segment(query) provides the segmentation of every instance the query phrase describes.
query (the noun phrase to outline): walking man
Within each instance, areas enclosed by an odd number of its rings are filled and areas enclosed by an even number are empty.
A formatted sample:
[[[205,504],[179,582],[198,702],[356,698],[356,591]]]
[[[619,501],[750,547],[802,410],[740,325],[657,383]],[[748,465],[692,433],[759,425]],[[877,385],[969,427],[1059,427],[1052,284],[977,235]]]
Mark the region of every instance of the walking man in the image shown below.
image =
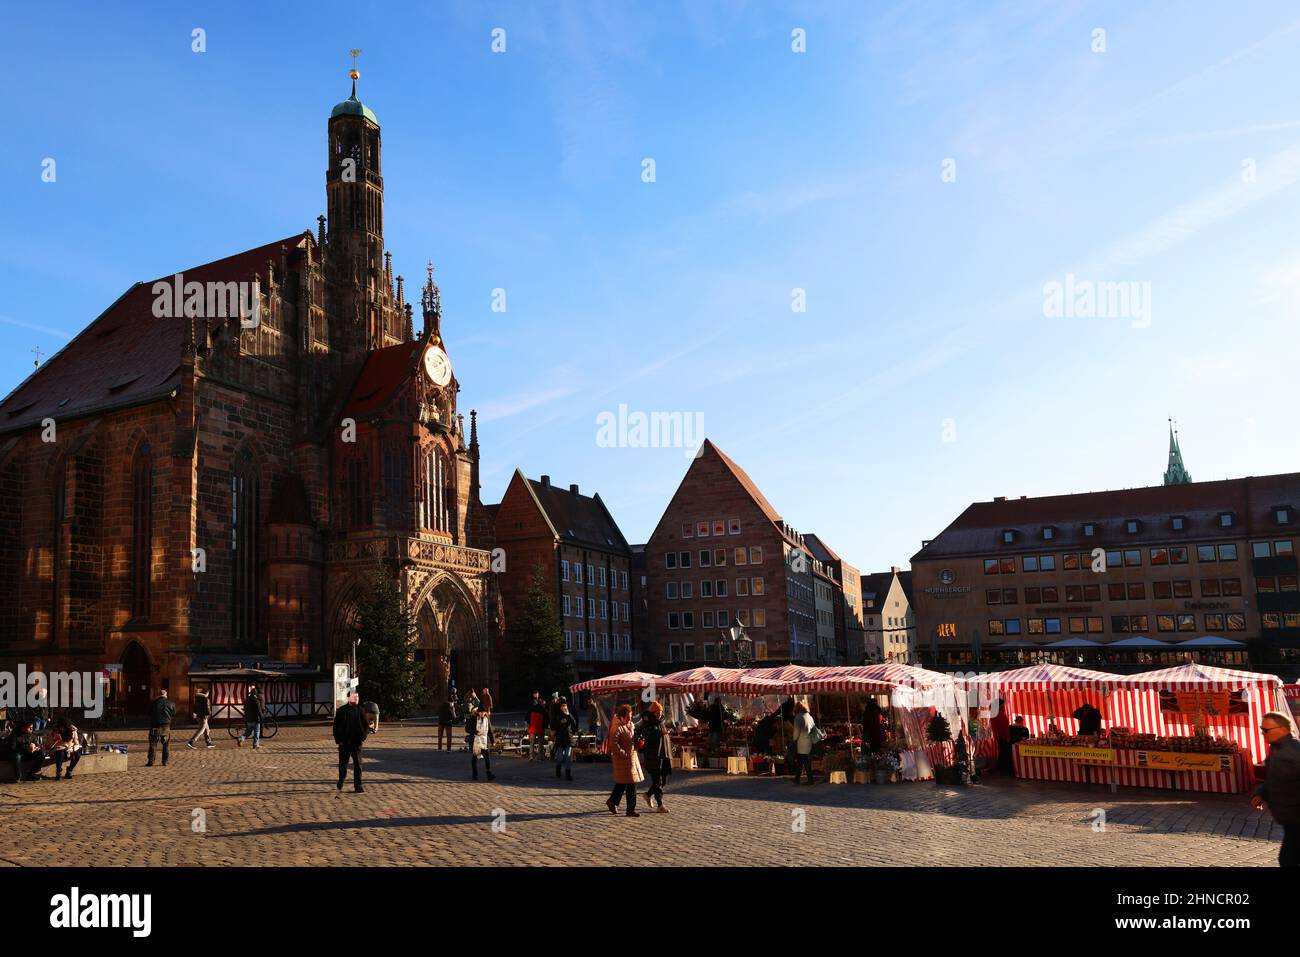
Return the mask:
[[[1268,809],[1276,822],[1283,826],[1283,836],[1279,856],[1279,866],[1284,867],[1300,867],[1300,743],[1292,734],[1291,716],[1272,711],[1264,714],[1260,728],[1270,748],[1265,763],[1265,778],[1252,797],[1252,806],[1257,810]]]
[[[194,749],[194,742],[202,735],[207,749],[215,748],[210,736],[209,721],[211,712],[210,701],[205,688],[200,687],[195,692],[192,715],[192,719],[198,723],[198,727],[192,736],[187,742],[187,748]]]
[[[353,765],[354,793],[363,793],[361,752],[363,743],[369,733],[369,725],[358,703],[359,695],[354,692],[349,695],[346,703],[337,710],[333,724],[333,737],[338,746],[339,764],[337,790],[341,791],[345,782],[349,759]]]
[[[151,703],[148,753],[146,767],[152,767],[155,762],[155,749],[161,745],[162,766],[166,767],[169,759],[169,748],[171,725],[176,713],[175,704],[168,699],[167,689],[161,689],[157,698]]]
[[[244,733],[237,738],[237,746],[241,748],[245,738],[251,736],[253,740],[253,749],[260,749],[260,743],[262,719],[265,712],[265,705],[255,684],[249,688],[244,706],[244,714],[246,725]]]

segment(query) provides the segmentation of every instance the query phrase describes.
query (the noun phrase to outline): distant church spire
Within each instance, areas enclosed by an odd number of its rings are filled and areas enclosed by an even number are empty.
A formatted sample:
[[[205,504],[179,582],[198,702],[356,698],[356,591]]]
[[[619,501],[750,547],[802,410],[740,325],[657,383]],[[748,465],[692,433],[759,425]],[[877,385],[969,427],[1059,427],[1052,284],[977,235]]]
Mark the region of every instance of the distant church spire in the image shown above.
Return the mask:
[[[1193,480],[1184,465],[1179,445],[1176,431],[1173,427],[1171,418],[1170,423],[1168,465],[1163,478],[1163,485],[1189,484]]]
[[[440,292],[433,278],[434,267],[431,260],[428,264],[428,277],[422,295],[422,307],[425,336],[440,339],[440,327],[441,313]]]

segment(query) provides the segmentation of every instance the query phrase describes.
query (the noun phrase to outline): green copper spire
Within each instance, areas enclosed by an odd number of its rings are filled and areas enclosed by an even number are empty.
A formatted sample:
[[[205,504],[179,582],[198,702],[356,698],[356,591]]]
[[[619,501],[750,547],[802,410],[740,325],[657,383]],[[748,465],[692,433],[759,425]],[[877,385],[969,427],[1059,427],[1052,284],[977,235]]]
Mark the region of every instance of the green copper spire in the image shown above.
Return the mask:
[[[1168,466],[1163,478],[1163,485],[1188,484],[1193,481],[1184,465],[1176,433],[1172,426],[1172,420],[1170,420],[1170,440],[1168,458]]]

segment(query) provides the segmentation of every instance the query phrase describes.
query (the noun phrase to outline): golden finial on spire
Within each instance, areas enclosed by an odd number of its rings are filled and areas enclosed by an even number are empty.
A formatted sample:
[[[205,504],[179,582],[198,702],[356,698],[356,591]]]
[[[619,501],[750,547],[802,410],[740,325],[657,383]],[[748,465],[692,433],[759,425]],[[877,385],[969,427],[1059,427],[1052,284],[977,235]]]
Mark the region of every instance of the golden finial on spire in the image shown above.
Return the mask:
[[[352,68],[349,72],[350,78],[355,82],[360,76],[360,74],[356,67],[356,61],[363,51],[358,48],[354,48],[349,51],[353,62]]]

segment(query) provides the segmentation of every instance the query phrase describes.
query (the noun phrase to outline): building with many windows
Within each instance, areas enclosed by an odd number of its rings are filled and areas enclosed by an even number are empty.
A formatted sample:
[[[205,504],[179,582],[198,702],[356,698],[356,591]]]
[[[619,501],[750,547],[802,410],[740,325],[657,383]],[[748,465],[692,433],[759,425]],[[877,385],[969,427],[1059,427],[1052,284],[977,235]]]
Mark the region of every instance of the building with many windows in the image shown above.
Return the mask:
[[[539,566],[553,587],[554,602],[564,630],[566,654],[580,680],[630,670],[639,662],[640,652],[634,649],[632,551],[599,494],[583,495],[576,484],[563,488],[553,485],[548,475],[532,481],[516,470],[495,512],[496,545],[504,551],[505,571],[497,576],[507,622],[517,613]],[[502,672],[510,666],[503,657]]]
[[[1190,482],[1124,490],[974,503],[913,557],[919,652],[923,661],[944,664],[986,662],[999,651],[1032,652],[1049,643],[1077,638],[1103,646],[1097,654],[1079,656],[1099,662],[1115,659],[1112,643],[1139,636],[1169,643],[1211,635],[1248,642],[1255,660],[1284,661],[1296,659],[1300,643],[1300,604],[1295,547],[1300,535],[1295,509],[1300,499],[1300,472],[1211,482]],[[1221,661],[1242,661],[1242,652],[1224,652]]]
[[[817,638],[812,564],[802,537],[786,523],[745,472],[707,439],[676,491],[644,549],[647,632],[644,637],[647,665],[681,666],[693,662],[718,661],[719,639],[731,624],[738,621],[752,641],[755,659],[817,661]]]
[[[915,620],[911,604],[910,584],[911,572],[902,571],[894,565],[889,572],[874,573],[861,577],[861,602],[864,627],[864,660],[871,662],[911,663],[915,660],[916,642]]]

